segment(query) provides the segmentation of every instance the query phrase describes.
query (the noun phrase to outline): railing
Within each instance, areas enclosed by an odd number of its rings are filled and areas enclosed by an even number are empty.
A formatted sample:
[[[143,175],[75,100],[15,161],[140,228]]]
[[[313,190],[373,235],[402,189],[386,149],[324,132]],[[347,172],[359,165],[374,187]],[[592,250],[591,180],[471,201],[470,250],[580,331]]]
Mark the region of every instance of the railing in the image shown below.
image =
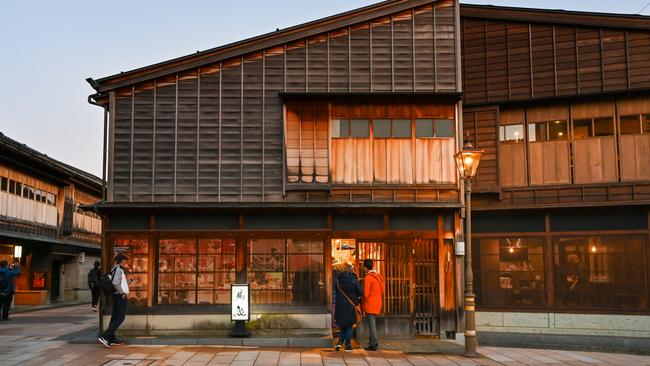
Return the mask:
[[[101,224],[101,219],[89,216],[82,213],[75,212],[73,216],[73,223],[74,231],[87,232],[85,233],[101,234],[102,227]]]

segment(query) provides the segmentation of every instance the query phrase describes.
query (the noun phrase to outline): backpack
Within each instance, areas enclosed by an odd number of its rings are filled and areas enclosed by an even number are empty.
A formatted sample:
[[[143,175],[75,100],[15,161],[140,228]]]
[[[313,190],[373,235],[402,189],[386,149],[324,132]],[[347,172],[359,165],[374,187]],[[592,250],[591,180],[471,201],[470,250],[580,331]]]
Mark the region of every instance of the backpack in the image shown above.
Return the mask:
[[[105,296],[109,296],[113,295],[116,291],[114,286],[113,285],[112,280],[115,274],[117,267],[114,267],[112,271],[110,273],[108,272],[103,274],[100,279],[99,283],[99,287],[100,287],[102,292]]]
[[[10,296],[11,294],[10,282],[7,278],[6,276],[6,272],[0,272],[0,296],[5,297]]]

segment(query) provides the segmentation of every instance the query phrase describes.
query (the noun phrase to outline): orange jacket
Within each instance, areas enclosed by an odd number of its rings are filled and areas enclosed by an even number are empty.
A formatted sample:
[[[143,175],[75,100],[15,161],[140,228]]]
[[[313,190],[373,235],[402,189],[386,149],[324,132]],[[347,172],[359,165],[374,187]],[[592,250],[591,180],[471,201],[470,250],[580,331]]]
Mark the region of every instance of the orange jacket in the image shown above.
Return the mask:
[[[365,313],[377,315],[381,313],[383,295],[384,293],[384,281],[380,274],[375,271],[369,271],[365,278],[362,302],[362,308]]]

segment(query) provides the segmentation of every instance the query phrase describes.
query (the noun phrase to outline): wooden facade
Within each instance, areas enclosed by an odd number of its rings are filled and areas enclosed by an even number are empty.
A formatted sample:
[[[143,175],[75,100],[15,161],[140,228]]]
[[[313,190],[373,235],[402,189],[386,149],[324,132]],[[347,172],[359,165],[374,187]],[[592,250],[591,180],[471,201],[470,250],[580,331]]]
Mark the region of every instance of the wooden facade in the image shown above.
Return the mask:
[[[256,284],[253,312],[331,314],[334,253],[356,250],[350,260],[375,259],[388,277],[384,323],[396,334],[448,334],[462,329],[461,257],[454,256],[454,242],[463,238],[462,194],[453,159],[465,138],[484,151],[474,191],[475,209],[489,216],[502,211],[523,214],[530,210],[544,210],[549,217],[566,207],[641,207],[640,218],[650,204],[650,68],[650,21],[644,17],[459,5],[456,0],[384,2],[344,14],[90,82],[97,93],[91,97],[108,111],[107,157],[108,199],[98,207],[108,218],[103,254],[105,262],[119,250],[133,251],[139,262],[139,284],[131,300],[140,314],[172,315],[180,309],[193,314],[224,313],[225,285],[235,280]],[[593,241],[579,219],[567,230],[583,238],[570,240],[543,226],[529,230],[550,239],[540,245],[536,238],[529,246],[534,265],[565,266],[568,262],[551,263],[555,248],[559,258],[587,248]],[[492,256],[483,264],[492,266],[507,242],[518,234],[515,223],[492,223],[498,232],[481,233]],[[531,278],[511,279],[537,296],[548,296],[528,289],[546,282],[530,271]],[[647,231],[636,227],[632,254],[648,245]],[[624,238],[604,237],[606,250],[614,250]],[[221,267],[201,266],[206,256],[221,262]],[[300,291],[309,282],[318,293]]]
[[[90,291],[80,290],[87,288],[78,278],[84,279],[88,269],[76,258],[83,251],[86,265],[92,267],[92,262],[99,257],[101,237],[101,218],[95,213],[82,210],[79,206],[94,204],[101,200],[103,185],[101,179],[55,160],[0,133],[0,257],[12,264],[15,246],[21,246],[23,255],[20,259],[21,274],[16,280],[17,289],[15,303],[21,305],[40,305],[59,300],[82,300],[90,296]],[[60,266],[64,263],[67,267],[67,276]]]
[[[118,88],[119,82],[98,80],[101,91],[109,94],[111,123],[109,161],[109,200],[118,202],[284,202],[284,184],[294,181],[295,153],[292,136],[288,136],[286,156],[284,151],[283,129],[289,134],[294,127],[293,110],[289,109],[286,127],[281,93],[330,94],[367,93],[371,99],[374,94],[390,93],[405,94],[424,93],[429,95],[459,92],[457,69],[456,16],[454,1],[444,0],[417,6],[410,5],[405,10],[350,24],[316,32],[307,28],[287,42],[273,42],[274,34],[254,51],[226,57],[229,52],[217,51],[203,65],[149,78],[145,81]],[[325,110],[320,106],[309,119],[322,119],[315,126],[321,135],[316,142],[322,146],[309,154],[318,154],[314,163],[300,165],[320,172],[301,171],[301,180],[326,182],[324,135]]]
[[[467,5],[461,7],[461,20],[464,93],[463,127],[470,141],[486,151],[480,167],[473,199],[475,213],[473,243],[478,310],[485,311],[551,313],[649,314],[648,299],[650,295],[647,252],[650,245],[650,180],[648,118],[650,98],[650,20],[645,17]]]

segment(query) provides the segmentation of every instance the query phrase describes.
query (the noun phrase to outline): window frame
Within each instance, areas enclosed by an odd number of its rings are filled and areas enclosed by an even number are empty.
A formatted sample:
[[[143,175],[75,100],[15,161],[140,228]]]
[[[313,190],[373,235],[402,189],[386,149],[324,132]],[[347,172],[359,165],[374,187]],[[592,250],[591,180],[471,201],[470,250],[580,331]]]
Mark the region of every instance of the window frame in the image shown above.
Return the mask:
[[[499,144],[517,144],[526,142],[527,136],[526,129],[526,125],[523,121],[519,123],[504,124],[499,125]],[[520,126],[522,131],[522,137],[517,140],[506,140],[507,132],[506,132],[508,128],[515,126]]]
[[[571,122],[571,132],[573,141],[578,140],[615,136],[617,133],[616,125],[614,116],[610,116],[608,117],[595,117],[572,119]],[[611,122],[610,126],[612,130],[611,134],[602,135],[598,135],[596,131],[596,120],[603,120],[608,118]],[[589,128],[588,132],[588,136],[584,137],[576,137],[575,131],[576,121],[580,121],[582,122],[586,121],[590,121],[590,125],[586,126]]]

